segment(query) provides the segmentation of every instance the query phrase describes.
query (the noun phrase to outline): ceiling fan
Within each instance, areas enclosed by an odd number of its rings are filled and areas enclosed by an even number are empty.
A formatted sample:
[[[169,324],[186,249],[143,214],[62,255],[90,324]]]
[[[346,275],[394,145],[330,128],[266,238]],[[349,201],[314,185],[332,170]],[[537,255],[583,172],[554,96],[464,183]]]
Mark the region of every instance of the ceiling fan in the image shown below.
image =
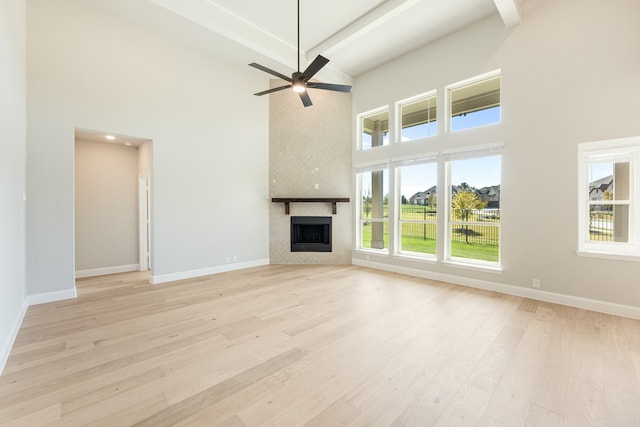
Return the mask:
[[[300,70],[300,0],[297,0],[297,40],[298,62],[297,71],[293,73],[290,77],[256,63],[249,64],[249,66],[256,68],[291,83],[286,85],[255,93],[256,96],[260,96],[290,88],[299,95],[304,107],[308,107],[312,105],[307,89],[311,88],[343,92],[347,93],[351,91],[351,85],[345,85],[316,82],[311,82],[310,79],[330,61],[319,54],[308,67],[302,73]]]

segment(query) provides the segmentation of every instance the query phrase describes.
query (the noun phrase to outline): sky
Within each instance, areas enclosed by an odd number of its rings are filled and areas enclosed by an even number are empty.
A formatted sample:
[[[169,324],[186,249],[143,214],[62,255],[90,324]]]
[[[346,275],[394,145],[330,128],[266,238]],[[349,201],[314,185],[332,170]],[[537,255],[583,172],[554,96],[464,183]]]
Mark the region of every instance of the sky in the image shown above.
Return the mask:
[[[591,182],[593,182],[605,177],[612,176],[613,174],[613,170],[614,164],[611,162],[605,162],[601,163],[590,163],[590,176],[589,178]]]

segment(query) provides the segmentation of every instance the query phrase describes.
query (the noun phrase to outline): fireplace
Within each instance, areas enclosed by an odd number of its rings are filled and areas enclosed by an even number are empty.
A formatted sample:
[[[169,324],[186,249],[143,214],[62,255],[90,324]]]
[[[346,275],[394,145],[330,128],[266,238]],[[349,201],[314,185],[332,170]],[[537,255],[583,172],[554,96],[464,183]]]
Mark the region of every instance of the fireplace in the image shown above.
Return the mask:
[[[300,216],[293,216],[291,219],[291,252],[332,252],[332,217]]]

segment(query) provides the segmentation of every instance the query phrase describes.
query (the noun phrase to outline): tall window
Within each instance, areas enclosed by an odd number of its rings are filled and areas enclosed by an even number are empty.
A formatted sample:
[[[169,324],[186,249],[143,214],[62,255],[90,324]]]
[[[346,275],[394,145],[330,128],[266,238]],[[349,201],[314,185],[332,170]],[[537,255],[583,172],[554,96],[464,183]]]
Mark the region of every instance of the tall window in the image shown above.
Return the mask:
[[[412,98],[398,103],[398,115],[400,119],[400,141],[404,142],[436,135],[437,131],[436,96],[435,91],[431,93]]]
[[[467,81],[457,83],[448,87],[448,91],[450,119],[450,130],[453,132],[500,122],[500,72],[496,71],[472,79]]]
[[[398,244],[398,252],[412,255],[436,255],[437,229],[437,157],[432,157],[397,163],[397,180],[399,200],[397,204],[399,211],[397,216],[399,233]]]
[[[585,253],[640,256],[640,231],[638,227],[640,220],[636,204],[639,196],[637,168],[640,163],[640,138],[625,139],[581,144],[579,150],[580,191],[579,250]]]
[[[361,115],[359,116],[360,136],[360,148],[363,150],[368,150],[377,147],[384,146],[389,144],[389,112],[387,108],[383,109]]]
[[[388,249],[388,213],[389,203],[388,170],[387,166],[380,166],[360,170],[357,176],[359,199],[359,242],[358,247],[364,249],[384,250]]]
[[[453,153],[446,156],[448,204],[446,259],[453,261],[460,260],[465,262],[498,264],[500,259],[500,213],[501,191],[501,161],[500,146],[476,151]]]

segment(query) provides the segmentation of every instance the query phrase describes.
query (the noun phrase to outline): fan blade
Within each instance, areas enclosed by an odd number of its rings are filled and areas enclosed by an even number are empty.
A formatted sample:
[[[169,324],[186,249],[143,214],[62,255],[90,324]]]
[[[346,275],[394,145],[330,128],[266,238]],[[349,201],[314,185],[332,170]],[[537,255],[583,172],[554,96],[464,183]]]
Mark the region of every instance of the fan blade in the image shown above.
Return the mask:
[[[311,99],[306,91],[299,93],[300,99],[301,99],[304,106],[307,107],[312,105]]]
[[[259,96],[260,96],[271,93],[286,89],[292,87],[292,85],[286,85],[282,86],[274,88],[260,92],[254,94],[254,95]]]
[[[276,71],[272,70],[261,65],[256,63],[252,63],[248,64],[248,65],[255,68],[275,76],[292,83],[292,79],[289,77]]]
[[[342,92],[350,92],[353,86],[346,85],[332,84],[315,82],[311,82],[307,84],[307,88],[321,89]]]
[[[319,54],[314,60],[305,70],[302,74],[303,81],[307,82],[310,79],[323,67],[330,61]]]

